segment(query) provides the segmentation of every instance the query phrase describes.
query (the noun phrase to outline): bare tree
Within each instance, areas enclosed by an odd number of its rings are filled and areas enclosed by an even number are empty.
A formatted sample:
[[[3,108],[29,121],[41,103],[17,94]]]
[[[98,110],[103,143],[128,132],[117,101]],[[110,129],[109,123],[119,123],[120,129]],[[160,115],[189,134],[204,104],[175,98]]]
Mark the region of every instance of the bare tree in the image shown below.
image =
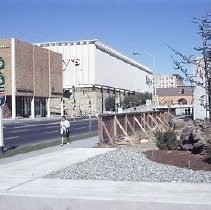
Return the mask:
[[[192,22],[198,26],[198,30],[197,35],[198,33],[201,39],[201,46],[193,48],[197,53],[197,55],[193,55],[187,56],[174,49],[168,45],[167,46],[168,48],[172,50],[177,57],[178,58],[172,57],[174,66],[174,69],[182,71],[184,73],[186,81],[188,81],[193,85],[197,85],[202,87],[205,88],[205,92],[206,94],[201,96],[201,104],[203,104],[206,110],[209,111],[209,118],[211,123],[211,15],[207,13],[204,17],[200,18],[194,18]],[[193,66],[196,70],[196,74],[200,74],[201,78],[203,78],[205,82],[201,83],[200,83],[192,73],[190,73],[190,68],[188,68],[189,65]]]

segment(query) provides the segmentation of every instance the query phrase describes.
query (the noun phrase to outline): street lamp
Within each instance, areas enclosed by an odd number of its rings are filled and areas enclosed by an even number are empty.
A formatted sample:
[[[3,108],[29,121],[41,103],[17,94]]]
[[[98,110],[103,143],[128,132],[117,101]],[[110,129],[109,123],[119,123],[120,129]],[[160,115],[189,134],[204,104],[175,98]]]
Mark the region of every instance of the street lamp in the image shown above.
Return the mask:
[[[153,58],[153,72],[155,72],[155,56],[154,55],[150,53],[144,52],[138,51],[140,52],[133,52],[133,55],[140,55],[144,54],[149,56]]]
[[[144,54],[149,56],[153,58],[153,79],[155,75],[154,76],[155,72],[155,56],[153,54],[145,52],[140,51],[138,52],[133,52],[133,55],[137,56],[135,55],[140,55]],[[155,79],[154,82],[154,95],[156,95],[156,90]]]

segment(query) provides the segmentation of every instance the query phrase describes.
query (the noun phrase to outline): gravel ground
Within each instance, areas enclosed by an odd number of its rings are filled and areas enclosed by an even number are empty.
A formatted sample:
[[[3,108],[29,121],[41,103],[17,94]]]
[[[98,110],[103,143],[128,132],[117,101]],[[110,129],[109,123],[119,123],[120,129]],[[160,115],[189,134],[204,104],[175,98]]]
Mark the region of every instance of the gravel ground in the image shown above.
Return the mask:
[[[45,178],[58,179],[83,179],[102,180],[125,181],[132,181],[155,182],[183,182],[187,183],[191,182],[200,183],[211,183],[211,172],[199,171],[194,171],[192,170],[179,168],[175,166],[160,164],[153,162],[146,158],[144,154],[139,154],[135,152],[130,151],[126,149],[119,149],[100,155],[90,158],[83,162],[80,162],[76,164],[52,173],[45,176]]]

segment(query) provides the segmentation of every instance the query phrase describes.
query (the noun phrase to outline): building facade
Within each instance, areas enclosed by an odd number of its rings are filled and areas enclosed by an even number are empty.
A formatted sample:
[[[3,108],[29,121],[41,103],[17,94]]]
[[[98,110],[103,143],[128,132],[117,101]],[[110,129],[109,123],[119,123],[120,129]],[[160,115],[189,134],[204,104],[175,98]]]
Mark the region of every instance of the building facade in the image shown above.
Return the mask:
[[[12,38],[10,39],[0,39],[0,56],[4,59],[5,65],[3,72],[5,76],[5,85],[6,103],[3,107],[3,111],[4,117],[15,119],[17,117],[43,117],[47,116],[49,117],[54,113],[61,113],[61,101],[63,92],[62,81],[62,55],[58,53]]]
[[[191,86],[179,86],[181,87],[169,88],[157,88],[157,92],[159,103],[159,105],[181,105],[179,104],[186,105],[192,105],[193,103],[193,87]]]
[[[38,43],[34,45],[43,47],[62,54],[63,56],[63,78],[64,98],[64,105],[68,115],[72,110],[78,112],[97,114],[105,111],[105,99],[112,95],[115,96],[117,105],[121,101],[125,94],[130,94],[136,92],[152,92],[153,88],[152,86],[153,74],[150,69],[131,59],[126,56],[102,43],[97,40],[87,40],[83,41],[72,41],[58,42]]]
[[[198,66],[195,66],[194,69],[196,83],[194,90],[194,99],[193,106],[194,108],[193,119],[207,119],[209,118],[209,114],[208,105],[209,104],[208,99],[208,94],[206,81],[205,76],[205,69],[202,60],[200,63],[200,60],[202,59],[198,58],[199,61]],[[207,65],[209,65],[208,63]],[[207,67],[208,69],[208,66]]]
[[[154,84],[156,88],[174,88],[180,86],[184,85],[183,84],[183,79],[180,75],[176,74],[171,74],[173,75],[155,75],[154,78]]]

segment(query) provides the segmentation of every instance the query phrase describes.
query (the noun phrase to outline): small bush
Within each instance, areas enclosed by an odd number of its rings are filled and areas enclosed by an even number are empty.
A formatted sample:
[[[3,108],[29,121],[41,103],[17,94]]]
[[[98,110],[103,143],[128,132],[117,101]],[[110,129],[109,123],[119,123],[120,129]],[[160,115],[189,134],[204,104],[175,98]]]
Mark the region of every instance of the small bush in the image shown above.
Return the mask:
[[[175,131],[173,130],[175,129],[169,128],[166,130],[159,130],[155,131],[156,143],[157,147],[162,150],[170,150],[177,149],[178,144]]]

